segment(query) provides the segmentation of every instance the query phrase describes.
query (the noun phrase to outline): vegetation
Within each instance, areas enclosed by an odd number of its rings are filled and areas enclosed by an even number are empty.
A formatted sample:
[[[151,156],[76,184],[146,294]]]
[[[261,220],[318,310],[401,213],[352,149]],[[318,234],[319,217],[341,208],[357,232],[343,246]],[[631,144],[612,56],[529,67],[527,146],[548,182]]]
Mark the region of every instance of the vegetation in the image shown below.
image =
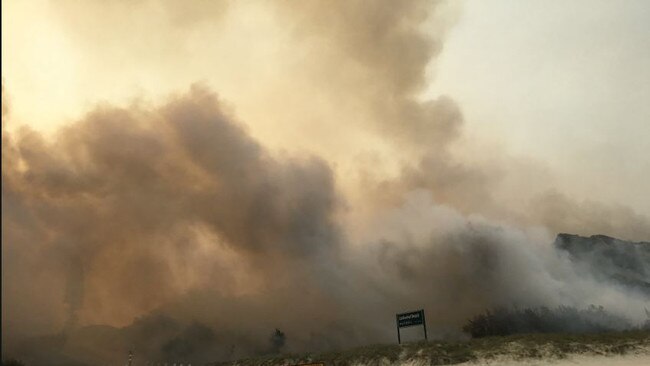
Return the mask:
[[[274,332],[271,336],[269,342],[270,340],[270,353],[272,354],[276,354],[280,352],[284,346],[286,341],[286,337],[284,333],[280,330],[276,328]]]
[[[611,332],[634,329],[631,323],[625,319],[607,312],[601,307],[592,306],[582,310],[571,307],[562,306],[552,309],[546,307],[517,309],[501,308],[487,311],[472,318],[463,326],[463,330],[475,338],[494,336],[503,336],[516,334],[539,333],[567,333],[571,334]]]
[[[436,365],[447,365],[461,363],[479,359],[498,359],[502,358],[523,359],[559,359],[571,354],[617,355],[639,352],[647,352],[650,345],[650,331],[636,330],[634,331],[612,332],[593,334],[521,334],[506,336],[485,337],[462,341],[447,342],[443,341],[417,342],[399,345],[395,344],[365,346],[345,351],[298,355],[278,355],[271,357],[262,357],[214,364],[220,366],[285,366],[311,362],[324,362],[326,366],[378,365],[398,365],[404,363]]]
[[[25,364],[21,361],[12,358],[10,359],[3,360],[1,365],[4,366],[25,366]]]
[[[601,307],[591,306],[585,309],[562,306],[552,309],[544,307],[536,308],[500,308],[487,311],[468,320],[462,329],[473,338],[467,341],[449,341],[419,342],[403,344],[373,345],[342,351],[300,355],[277,355],[216,364],[224,366],[282,366],[313,362],[324,362],[327,366],[376,365],[398,365],[404,363],[439,365],[456,364],[481,359],[535,359],[539,358],[552,359],[563,358],[571,354],[619,355],[634,352],[647,352],[650,348],[650,321],[644,327],[633,327],[629,321],[606,311]]]

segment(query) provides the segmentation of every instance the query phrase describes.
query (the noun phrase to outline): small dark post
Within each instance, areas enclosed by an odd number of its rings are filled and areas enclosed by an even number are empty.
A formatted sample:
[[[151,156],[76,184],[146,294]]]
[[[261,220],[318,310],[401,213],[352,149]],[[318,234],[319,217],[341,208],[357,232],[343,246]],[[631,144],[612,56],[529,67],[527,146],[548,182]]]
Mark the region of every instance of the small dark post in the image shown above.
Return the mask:
[[[400,327],[399,324],[399,315],[396,315],[396,323],[398,339],[398,344],[401,344]]]
[[[425,309],[421,310],[422,317],[424,330],[425,341],[428,341],[427,333],[426,322],[424,311],[424,310]]]

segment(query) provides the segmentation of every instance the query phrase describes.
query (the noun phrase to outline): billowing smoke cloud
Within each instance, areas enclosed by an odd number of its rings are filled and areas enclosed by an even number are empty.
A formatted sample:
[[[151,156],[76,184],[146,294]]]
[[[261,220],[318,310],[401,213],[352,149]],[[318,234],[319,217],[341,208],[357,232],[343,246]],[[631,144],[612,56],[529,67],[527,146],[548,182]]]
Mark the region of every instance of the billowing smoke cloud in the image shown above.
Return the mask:
[[[315,51],[327,58],[342,60],[337,67],[338,72],[359,82],[341,90],[343,97],[361,102],[370,115],[369,119],[377,133],[408,149],[419,148],[441,150],[459,134],[461,115],[455,103],[449,98],[419,102],[416,97],[425,85],[425,71],[431,59],[442,50],[442,32],[422,32],[422,23],[441,5],[417,1],[407,1],[397,4],[387,1],[381,2],[369,9],[367,3],[360,1],[330,3],[321,1],[291,4],[285,11],[289,14],[289,21],[296,27],[299,41],[312,43],[318,47]],[[335,78],[334,83],[345,82]]]
[[[3,237],[6,259],[3,268],[5,279],[3,309],[8,316],[4,328],[9,334],[24,330],[27,320],[19,318],[18,313],[31,317],[38,312],[48,324],[33,324],[33,330],[53,332],[66,322],[71,326],[81,323],[129,324],[134,317],[148,312],[195,288],[217,290],[229,296],[238,296],[262,287],[272,290],[275,285],[285,281],[290,268],[293,276],[304,271],[301,262],[306,257],[311,262],[326,261],[337,252],[341,236],[333,220],[337,205],[332,174],[326,163],[316,158],[274,158],[247,135],[243,128],[224,113],[216,96],[200,87],[193,87],[190,92],[154,109],[100,107],[81,121],[63,130],[53,142],[47,142],[35,131],[22,129],[16,138],[5,133],[3,176]],[[302,281],[311,282],[309,275],[301,275]],[[49,290],[34,294],[35,287]]]
[[[593,203],[578,204],[563,195],[514,192],[515,198],[504,200],[502,182],[518,166],[464,162],[452,152],[462,141],[462,112],[450,97],[426,101],[418,100],[430,62],[442,49],[446,4],[411,1],[366,3],[361,1],[274,4],[274,15],[291,30],[291,40],[309,56],[305,73],[317,84],[313,98],[326,106],[341,134],[363,132],[397,157],[389,163],[355,165],[355,177],[348,179],[337,166],[341,158],[275,152],[258,141],[209,87],[194,85],[186,92],[157,103],[134,102],[128,108],[102,104],[49,139],[28,128],[6,131],[10,118],[3,87],[2,211],[3,267],[3,346],[18,354],[31,356],[34,363],[119,362],[130,348],[142,359],[155,362],[213,361],[257,354],[269,350],[269,336],[276,328],[287,334],[283,351],[321,350],[393,340],[394,312],[424,307],[434,335],[457,334],[461,322],[489,307],[503,305],[600,305],[638,321],[648,297],[612,283],[604,283],[552,247],[555,232],[600,233],[635,239],[650,234],[648,219],[630,210]],[[50,337],[20,341],[21,335],[58,334]],[[301,108],[288,99],[281,109]],[[425,33],[424,21],[439,22]],[[228,7],[218,8],[220,20]]]

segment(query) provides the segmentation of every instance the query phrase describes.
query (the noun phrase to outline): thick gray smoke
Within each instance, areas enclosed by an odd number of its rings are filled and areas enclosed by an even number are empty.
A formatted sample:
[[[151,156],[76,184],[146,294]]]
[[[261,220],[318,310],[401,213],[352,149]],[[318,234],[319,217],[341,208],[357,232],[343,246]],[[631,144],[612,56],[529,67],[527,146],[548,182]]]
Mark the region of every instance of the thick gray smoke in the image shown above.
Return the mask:
[[[6,296],[3,305],[5,334],[17,334],[24,331],[55,332],[65,323],[69,327],[84,324],[128,324],[133,318],[158,308],[193,290],[203,289],[237,297],[260,288],[264,291],[277,291],[276,286],[294,286],[297,280],[320,296],[318,288],[319,263],[330,262],[340,246],[340,233],[332,218],[337,206],[332,174],[326,163],[316,158],[274,159],[235,122],[222,111],[216,96],[198,86],[156,109],[100,107],[83,120],[63,130],[54,142],[48,143],[35,131],[21,130],[16,138],[5,133],[3,148],[3,291]],[[295,292],[306,302],[311,302],[309,292]]]
[[[633,290],[650,296],[650,275],[648,263],[650,263],[650,243],[646,242],[633,243],[623,241],[603,235],[595,235],[588,238],[567,234],[560,234],[556,239],[555,245],[560,249],[567,252],[570,256],[573,264],[581,267],[586,271],[590,271],[594,277],[601,281],[610,281],[616,284],[625,286]]]
[[[349,198],[337,184],[340,177],[326,158],[275,153],[254,139],[211,89],[199,85],[155,105],[134,102],[128,109],[102,104],[49,139],[25,127],[9,135],[5,125],[12,122],[3,91],[2,204],[2,281],[3,349],[38,364],[84,364],[122,361],[130,349],[142,360],[157,362],[203,362],[253,355],[269,351],[269,335],[277,328],[286,334],[283,351],[314,351],[393,340],[395,312],[424,307],[434,336],[458,335],[459,326],[469,317],[493,306],[599,305],[639,322],[648,296],[611,282],[605,283],[553,247],[554,231],[599,232],[631,239],[649,235],[648,219],[631,211],[598,204],[578,204],[558,193],[553,199],[532,197],[527,211],[512,210],[494,196],[507,169],[466,163],[453,157],[451,148],[462,134],[462,113],[449,97],[422,102],[416,97],[425,83],[426,67],[441,50],[444,27],[430,35],[420,29],[443,5],[415,1],[366,3],[362,1],[326,2],[277,3],[277,16],[291,28],[297,42],[313,51],[314,71],[330,83],[321,88],[336,91],[333,102],[345,101],[359,110],[359,127],[405,152],[396,176],[364,179],[360,197]]]
[[[393,335],[391,314],[404,309],[426,307],[434,336],[451,335],[466,318],[488,307],[514,305],[578,305],[598,303],[625,315],[637,316],[647,298],[614,286],[603,286],[596,277],[573,266],[569,258],[553,250],[551,237],[542,229],[519,229],[478,217],[467,217],[449,207],[436,204],[426,188],[410,192],[403,203],[376,215],[361,243],[348,243],[333,217],[340,206],[328,164],[315,158],[275,158],[249,137],[241,126],[223,112],[217,97],[199,86],[154,109],[135,106],[127,110],[103,106],[61,132],[52,144],[33,131],[23,130],[15,137],[5,134],[3,174],[3,307],[5,334],[63,334],[8,344],[10,350],[36,363],[104,360],[118,362],[128,349],[135,348],[140,356],[152,361],[202,361],[240,357],[268,351],[268,330],[278,327],[287,333],[287,351],[322,350],[372,342],[389,342]],[[81,326],[96,324],[126,325],[139,315],[144,317],[123,328]]]

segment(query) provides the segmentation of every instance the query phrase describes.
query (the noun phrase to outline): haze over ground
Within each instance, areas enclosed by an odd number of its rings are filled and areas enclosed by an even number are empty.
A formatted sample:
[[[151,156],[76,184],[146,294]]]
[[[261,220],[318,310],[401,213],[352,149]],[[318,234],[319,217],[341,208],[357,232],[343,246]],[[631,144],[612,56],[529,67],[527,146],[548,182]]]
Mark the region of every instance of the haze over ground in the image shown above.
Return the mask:
[[[258,2],[142,1],[3,1],[2,328],[5,337],[50,333],[91,324],[126,326],[151,313],[164,314],[184,324],[198,322],[221,341],[211,355],[222,355],[235,343],[244,354],[264,349],[275,326],[288,333],[287,350],[305,350],[393,340],[393,323],[378,320],[405,309],[427,307],[438,335],[453,333],[467,317],[495,305],[600,305],[640,322],[648,297],[597,281],[552,250],[555,233],[603,234],[636,241],[650,239],[650,132],[649,3],[641,1],[609,2],[604,1],[454,2]]]

